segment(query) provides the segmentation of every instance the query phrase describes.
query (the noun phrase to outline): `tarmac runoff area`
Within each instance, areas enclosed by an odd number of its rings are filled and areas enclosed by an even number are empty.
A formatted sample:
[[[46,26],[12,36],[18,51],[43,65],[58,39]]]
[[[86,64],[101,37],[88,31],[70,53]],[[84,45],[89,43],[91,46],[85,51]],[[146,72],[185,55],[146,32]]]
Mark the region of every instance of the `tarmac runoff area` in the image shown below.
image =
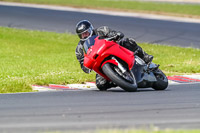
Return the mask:
[[[125,12],[102,10],[91,9],[83,8],[76,8],[64,6],[45,5],[33,4],[22,3],[10,2],[0,2],[0,5],[8,6],[23,7],[35,8],[44,9],[54,10],[63,11],[67,11],[78,12],[87,13],[108,15],[115,16],[119,16],[134,17],[147,19],[162,20],[177,22],[197,23],[200,23],[200,19],[196,18],[179,17],[175,16],[157,15],[157,14],[139,13],[129,12]],[[180,0],[176,0],[173,2],[177,2]],[[157,0],[160,1],[166,1],[164,0]],[[149,1],[153,1],[151,0],[146,0]],[[197,1],[200,3],[200,0]],[[165,0],[168,1],[170,0]],[[186,0],[189,1],[191,0]]]
[[[37,91],[41,92],[46,91],[58,91],[75,90],[98,90],[94,82],[87,82],[84,84],[72,84],[64,85],[50,84],[49,86],[45,86],[33,85],[32,86],[33,91]],[[200,74],[192,74],[194,75],[189,75],[175,76],[177,75],[173,76],[168,76],[169,84],[170,85],[176,85],[187,84],[191,84],[200,83]]]

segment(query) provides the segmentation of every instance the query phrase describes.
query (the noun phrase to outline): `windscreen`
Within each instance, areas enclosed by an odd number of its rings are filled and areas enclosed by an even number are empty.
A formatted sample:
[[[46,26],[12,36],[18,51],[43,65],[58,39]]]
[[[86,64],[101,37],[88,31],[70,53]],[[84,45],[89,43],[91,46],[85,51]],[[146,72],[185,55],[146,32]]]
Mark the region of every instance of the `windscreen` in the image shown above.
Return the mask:
[[[93,46],[95,42],[95,37],[96,39],[97,35],[93,35],[95,36],[92,36],[85,41],[83,45],[83,49],[86,54],[88,50],[91,46]]]

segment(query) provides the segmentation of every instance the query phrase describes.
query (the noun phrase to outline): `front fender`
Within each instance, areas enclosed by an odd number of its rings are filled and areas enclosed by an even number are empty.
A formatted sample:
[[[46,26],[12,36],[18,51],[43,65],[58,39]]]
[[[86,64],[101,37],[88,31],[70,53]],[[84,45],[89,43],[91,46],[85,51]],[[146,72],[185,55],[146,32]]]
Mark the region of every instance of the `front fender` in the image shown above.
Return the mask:
[[[106,61],[101,65],[101,69],[106,63],[110,63],[115,65],[118,66],[118,63],[113,59],[111,59]]]

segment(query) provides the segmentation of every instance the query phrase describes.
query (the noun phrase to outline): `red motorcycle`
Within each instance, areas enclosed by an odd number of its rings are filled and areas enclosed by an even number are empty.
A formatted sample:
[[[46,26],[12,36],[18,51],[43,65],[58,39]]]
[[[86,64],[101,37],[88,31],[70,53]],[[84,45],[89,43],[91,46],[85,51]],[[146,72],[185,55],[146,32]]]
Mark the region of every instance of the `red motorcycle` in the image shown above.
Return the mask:
[[[133,54],[135,53],[121,46],[112,40],[112,38],[106,39],[99,39],[99,37],[95,35],[96,36],[92,36],[85,41],[83,45],[84,55],[84,66],[94,71],[106,79],[113,82],[113,83],[117,85],[126,91],[132,92],[137,90],[137,88],[146,88],[151,87],[156,90],[164,90],[167,88],[168,84],[168,80],[165,74],[158,68],[160,66],[151,62],[147,64],[140,58],[137,56]],[[100,90],[104,90],[106,89],[102,89]]]

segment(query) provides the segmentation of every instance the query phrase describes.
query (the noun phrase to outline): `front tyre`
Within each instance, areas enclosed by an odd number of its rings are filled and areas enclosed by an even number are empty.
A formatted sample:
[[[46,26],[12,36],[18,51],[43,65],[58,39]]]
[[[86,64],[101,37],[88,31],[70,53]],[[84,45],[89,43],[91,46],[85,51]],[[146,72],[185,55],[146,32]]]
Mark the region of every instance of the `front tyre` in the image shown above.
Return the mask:
[[[168,86],[168,80],[165,74],[159,69],[157,69],[155,73],[154,71],[154,74],[157,80],[158,81],[154,83],[152,87],[153,89],[158,90],[165,90]]]
[[[114,65],[109,63],[106,63],[102,68],[103,71],[106,76],[116,84],[120,87],[126,91],[131,92],[137,91],[137,84],[135,78],[136,77],[131,77],[133,82],[132,83],[128,81],[122,76],[120,75],[118,71],[117,72],[115,68],[118,67]]]

